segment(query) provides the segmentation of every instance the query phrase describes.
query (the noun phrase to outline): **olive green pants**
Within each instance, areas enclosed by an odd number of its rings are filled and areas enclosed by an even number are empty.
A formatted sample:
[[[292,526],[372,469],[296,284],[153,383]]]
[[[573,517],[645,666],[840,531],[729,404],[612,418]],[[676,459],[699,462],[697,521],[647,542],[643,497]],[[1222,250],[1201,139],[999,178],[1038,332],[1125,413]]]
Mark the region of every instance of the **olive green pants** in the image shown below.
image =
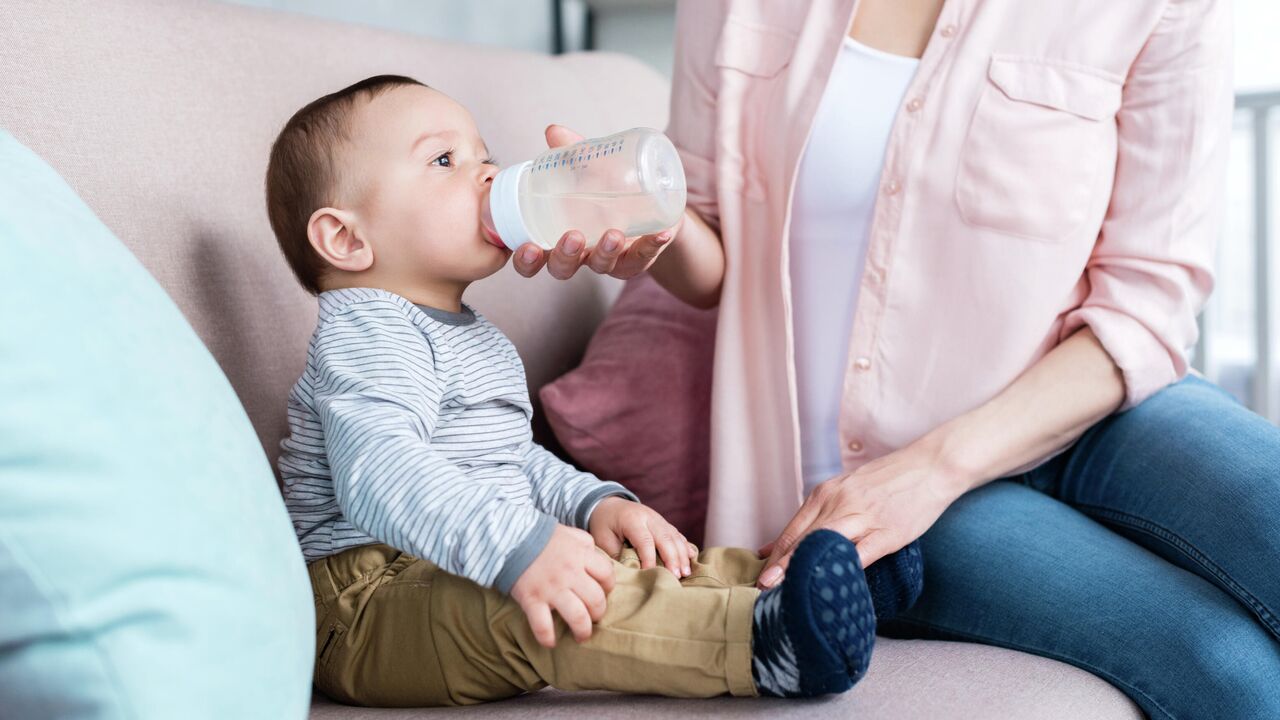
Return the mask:
[[[760,592],[753,587],[764,561],[746,549],[716,548],[702,550],[690,566],[693,574],[679,581],[663,567],[642,570],[634,550],[628,547],[614,563],[616,583],[607,600],[607,610],[587,642],[578,644],[558,615],[556,647],[544,648],[535,639],[521,607],[509,597],[384,545],[372,545],[352,549],[309,564],[317,616],[315,683],[319,690],[336,701],[367,706],[451,706],[498,700],[551,685],[562,690],[604,690],[683,697],[756,696],[751,670],[752,605]]]

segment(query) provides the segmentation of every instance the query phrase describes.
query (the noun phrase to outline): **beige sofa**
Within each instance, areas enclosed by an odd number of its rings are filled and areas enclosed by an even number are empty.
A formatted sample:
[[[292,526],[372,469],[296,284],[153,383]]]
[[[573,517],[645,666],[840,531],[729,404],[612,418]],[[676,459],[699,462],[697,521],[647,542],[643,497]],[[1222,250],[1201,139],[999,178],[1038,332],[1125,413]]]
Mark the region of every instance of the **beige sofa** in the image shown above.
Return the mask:
[[[367,75],[386,72],[410,74],[451,94],[472,110],[490,146],[501,160],[516,161],[539,151],[543,126],[559,121],[590,135],[637,125],[664,127],[668,89],[660,76],[630,58],[605,54],[547,56],[441,42],[206,1],[117,0],[90,3],[67,0],[8,0],[0,5],[0,124],[55,166],[168,290],[228,374],[272,459],[285,427],[285,393],[298,375],[314,319],[314,301],[297,287],[276,251],[262,204],[262,177],[270,141],[285,119],[302,103]],[[1127,698],[1101,680],[1067,665],[1007,650],[969,644],[880,640],[869,677],[846,696],[810,702],[625,698],[599,693],[571,696],[551,690],[501,703],[455,712],[470,717],[518,716],[661,717],[749,714],[871,718],[1129,718],[1141,716]],[[532,391],[572,367],[619,287],[587,272],[570,282],[521,278],[509,269],[472,289],[468,298],[512,337],[525,360]],[[444,711],[353,709],[317,698],[313,718],[428,717]]]

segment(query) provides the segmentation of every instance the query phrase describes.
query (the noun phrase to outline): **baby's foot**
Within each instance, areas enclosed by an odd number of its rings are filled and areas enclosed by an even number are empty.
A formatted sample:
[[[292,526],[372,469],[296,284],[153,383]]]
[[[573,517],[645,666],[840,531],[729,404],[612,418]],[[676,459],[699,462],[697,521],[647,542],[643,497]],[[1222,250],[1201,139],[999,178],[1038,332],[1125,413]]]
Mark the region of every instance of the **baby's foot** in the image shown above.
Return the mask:
[[[874,604],[877,621],[893,618],[913,606],[922,591],[923,579],[922,557],[918,540],[894,553],[879,560],[866,569],[865,574]]]
[[[760,694],[784,697],[803,697],[842,692],[861,679],[868,667],[874,643],[875,619],[871,595],[853,543],[834,531],[818,530],[805,537],[792,556],[783,583],[762,593],[754,605],[752,674]]]

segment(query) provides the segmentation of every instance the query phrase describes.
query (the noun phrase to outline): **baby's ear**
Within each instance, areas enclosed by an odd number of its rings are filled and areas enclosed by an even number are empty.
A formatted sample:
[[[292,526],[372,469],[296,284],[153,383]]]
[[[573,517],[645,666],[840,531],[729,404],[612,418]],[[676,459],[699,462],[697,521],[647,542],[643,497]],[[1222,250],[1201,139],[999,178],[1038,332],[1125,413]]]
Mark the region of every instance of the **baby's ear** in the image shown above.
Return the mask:
[[[337,269],[350,272],[359,272],[369,269],[373,263],[373,248],[357,236],[353,229],[353,215],[349,212],[333,208],[321,208],[313,213],[308,223],[307,233],[310,244],[325,261]]]

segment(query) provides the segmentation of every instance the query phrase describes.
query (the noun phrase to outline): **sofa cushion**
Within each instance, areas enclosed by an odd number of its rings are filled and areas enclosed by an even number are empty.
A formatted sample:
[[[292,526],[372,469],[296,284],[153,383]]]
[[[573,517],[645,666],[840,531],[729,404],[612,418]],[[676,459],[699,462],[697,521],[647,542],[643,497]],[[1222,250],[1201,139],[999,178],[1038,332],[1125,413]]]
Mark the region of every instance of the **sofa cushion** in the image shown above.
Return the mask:
[[[570,717],[606,720],[664,720],[740,718],[765,718],[772,720],[931,720],[938,718],[964,718],[968,720],[1079,720],[1139,720],[1144,716],[1129,699],[1099,678],[1065,664],[1004,649],[963,643],[878,638],[872,664],[865,678],[846,694],[806,700],[755,698],[674,699],[649,696],[627,698],[621,703],[618,695],[598,692],[570,694],[550,689],[498,703],[460,708],[418,709],[367,709],[342,706],[317,696],[310,720],[428,720],[436,717],[451,720],[535,720]]]
[[[308,706],[314,628],[308,578],[272,474],[252,427],[223,373],[169,298],[56,173],[4,131],[0,130],[0,304],[4,314],[0,337],[0,699],[0,716],[17,718],[80,717],[197,718],[304,717]]]

